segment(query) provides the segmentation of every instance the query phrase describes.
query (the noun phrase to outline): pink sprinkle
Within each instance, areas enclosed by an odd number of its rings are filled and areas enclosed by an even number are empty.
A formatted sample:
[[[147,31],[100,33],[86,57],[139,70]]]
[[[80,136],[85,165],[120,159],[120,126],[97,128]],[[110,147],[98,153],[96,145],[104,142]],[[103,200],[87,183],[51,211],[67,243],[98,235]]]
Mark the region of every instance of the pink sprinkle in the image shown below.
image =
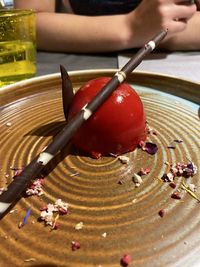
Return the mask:
[[[144,148],[145,146],[145,142],[144,141],[140,141],[138,145],[140,148]]]
[[[19,170],[15,170],[14,175],[14,176],[18,176],[22,173],[23,169],[17,169]]]
[[[15,178],[20,175],[24,168],[24,167],[19,168],[17,167],[10,167],[12,168],[10,169],[14,171],[14,177],[12,178]]]
[[[41,178],[39,180],[38,178],[38,182],[40,185],[44,185],[45,183],[45,179]]]
[[[80,247],[81,247],[79,242],[75,241],[72,241],[71,244],[72,251],[74,251],[80,249]]]
[[[152,168],[147,167],[149,168],[142,168],[140,169],[139,174],[140,176],[145,175],[150,173],[151,169]]]
[[[146,174],[150,173],[151,169],[151,167],[150,169],[149,167],[145,169],[146,173]]]
[[[131,256],[129,254],[125,254],[121,259],[121,261],[120,262],[123,267],[125,267],[129,265],[131,261]]]

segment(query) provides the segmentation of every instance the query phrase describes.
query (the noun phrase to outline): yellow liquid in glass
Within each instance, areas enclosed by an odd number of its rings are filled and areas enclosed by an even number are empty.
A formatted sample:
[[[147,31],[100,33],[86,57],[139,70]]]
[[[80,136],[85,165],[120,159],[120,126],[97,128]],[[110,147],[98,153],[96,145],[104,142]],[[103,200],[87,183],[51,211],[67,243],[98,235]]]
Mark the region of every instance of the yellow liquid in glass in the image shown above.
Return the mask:
[[[10,41],[8,42],[0,42],[0,86],[7,85],[20,80],[32,77],[34,76],[36,71],[35,60],[35,47],[33,43],[32,42],[18,41]]]

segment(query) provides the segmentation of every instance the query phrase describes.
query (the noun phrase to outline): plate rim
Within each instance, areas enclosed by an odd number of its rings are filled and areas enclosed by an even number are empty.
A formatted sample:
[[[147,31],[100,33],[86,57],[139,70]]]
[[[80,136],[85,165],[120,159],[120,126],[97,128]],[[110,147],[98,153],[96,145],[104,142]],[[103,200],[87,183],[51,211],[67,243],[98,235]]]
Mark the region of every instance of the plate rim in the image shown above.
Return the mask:
[[[32,83],[36,83],[42,81],[48,80],[52,78],[53,79],[61,77],[60,71],[55,73],[47,74],[34,77],[27,79],[8,85],[0,87],[0,91],[3,90],[15,88],[15,86],[23,87],[24,86],[29,85]],[[150,76],[157,76],[174,80],[186,82],[190,83],[194,85],[200,85],[200,81],[199,83],[195,81],[189,79],[185,79],[175,76],[161,73],[157,72],[153,72],[136,70],[131,73],[132,74],[136,73],[137,74],[142,74]],[[101,69],[94,69],[80,70],[76,70],[70,71],[68,72],[70,76],[81,74],[86,74],[104,73],[106,72],[111,73],[119,71],[119,69],[115,68],[103,69],[105,68]]]

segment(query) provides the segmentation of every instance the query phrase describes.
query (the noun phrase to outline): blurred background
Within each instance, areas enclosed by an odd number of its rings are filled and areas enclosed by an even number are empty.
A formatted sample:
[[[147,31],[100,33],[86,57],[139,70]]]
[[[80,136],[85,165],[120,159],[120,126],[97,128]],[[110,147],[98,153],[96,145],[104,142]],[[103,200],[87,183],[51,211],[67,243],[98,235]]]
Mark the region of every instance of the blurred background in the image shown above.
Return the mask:
[[[13,8],[13,0],[0,0],[0,8]]]

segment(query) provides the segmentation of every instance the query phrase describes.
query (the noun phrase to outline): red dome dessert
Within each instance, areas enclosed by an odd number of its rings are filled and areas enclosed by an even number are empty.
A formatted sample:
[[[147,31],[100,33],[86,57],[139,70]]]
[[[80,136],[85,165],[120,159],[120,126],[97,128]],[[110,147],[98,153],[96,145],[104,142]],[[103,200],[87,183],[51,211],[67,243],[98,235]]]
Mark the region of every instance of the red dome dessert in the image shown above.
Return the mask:
[[[142,102],[140,98],[130,85],[124,83],[120,85],[104,103],[80,128],[72,140],[73,144],[79,149],[88,153],[93,157],[97,158],[104,155],[119,155],[135,149],[140,141],[146,139],[146,121],[145,114]],[[81,87],[75,95],[71,104],[68,118],[71,118],[80,111],[82,107],[92,100],[92,99],[111,78],[107,77],[102,77],[90,81]]]

